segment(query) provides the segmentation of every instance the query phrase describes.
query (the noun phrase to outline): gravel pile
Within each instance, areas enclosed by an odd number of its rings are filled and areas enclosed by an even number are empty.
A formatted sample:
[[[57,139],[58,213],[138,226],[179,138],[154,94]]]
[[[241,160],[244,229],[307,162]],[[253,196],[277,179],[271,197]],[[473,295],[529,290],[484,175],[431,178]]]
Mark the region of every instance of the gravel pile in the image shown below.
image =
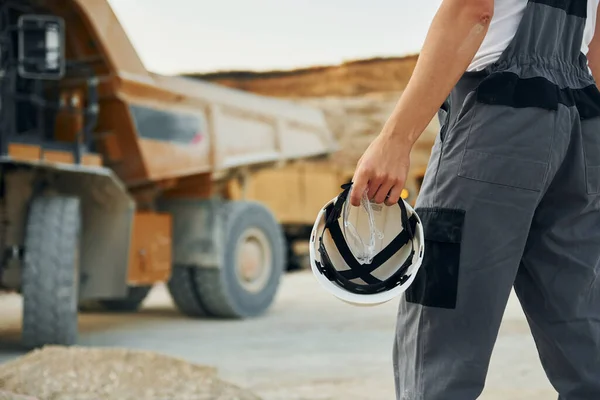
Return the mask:
[[[150,352],[116,349],[104,349],[72,347],[68,348],[51,346],[32,352],[16,360],[0,365],[0,400],[249,400],[260,400],[257,396],[220,380],[214,368],[195,365],[178,359]],[[15,396],[14,394],[32,396],[32,397]]]
[[[38,398],[24,395],[19,395],[15,393],[6,391],[0,390],[0,400],[39,400]]]

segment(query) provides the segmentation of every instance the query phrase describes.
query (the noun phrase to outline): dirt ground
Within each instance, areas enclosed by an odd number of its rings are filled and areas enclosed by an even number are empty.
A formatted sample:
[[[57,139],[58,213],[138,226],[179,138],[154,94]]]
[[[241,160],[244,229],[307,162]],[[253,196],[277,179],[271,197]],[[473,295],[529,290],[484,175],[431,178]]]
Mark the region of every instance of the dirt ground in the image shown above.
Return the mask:
[[[107,348],[116,347],[155,351],[196,363],[216,368],[221,379],[250,390],[264,400],[390,400],[394,398],[391,364],[391,350],[397,302],[393,302],[374,308],[354,308],[331,297],[321,289],[308,270],[286,275],[275,305],[268,314],[260,318],[244,321],[222,321],[194,320],[183,317],[174,308],[163,286],[156,287],[138,315],[82,315],[80,345]],[[486,389],[481,400],[548,400],[556,397],[540,366],[528,328],[517,302],[511,298],[493,357]],[[23,354],[18,347],[20,316],[20,299],[15,296],[0,298],[2,318],[0,325],[0,362],[6,362]]]

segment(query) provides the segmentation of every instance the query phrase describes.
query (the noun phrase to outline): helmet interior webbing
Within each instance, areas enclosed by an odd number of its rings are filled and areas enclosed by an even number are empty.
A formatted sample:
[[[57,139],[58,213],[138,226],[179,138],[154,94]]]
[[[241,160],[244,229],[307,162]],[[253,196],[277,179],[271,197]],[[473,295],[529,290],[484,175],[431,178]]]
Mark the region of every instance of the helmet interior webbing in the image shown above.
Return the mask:
[[[411,240],[408,230],[404,230],[397,235],[383,250],[376,254],[371,263],[360,264],[353,255],[344,237],[338,221],[334,221],[328,228],[333,242],[346,263],[351,268],[348,270],[338,271],[345,279],[355,279],[359,278],[369,284],[381,283],[381,280],[372,275],[371,273],[381,266],[386,262],[397,252]],[[410,217],[409,222],[413,231],[416,229],[417,219],[414,215]]]
[[[387,290],[405,282],[410,277],[405,275],[412,262],[415,252],[414,246],[412,246],[410,255],[400,268],[391,276],[383,281],[372,275],[374,271],[387,261],[408,242],[414,240],[414,234],[418,222],[416,216],[408,217],[404,202],[401,198],[398,203],[401,209],[401,222],[403,229],[385,248],[374,257],[372,263],[361,264],[357,261],[347,244],[339,225],[339,219],[341,211],[349,193],[351,184],[341,186],[344,190],[338,197],[334,204],[330,204],[326,209],[324,228],[319,239],[319,252],[321,256],[321,263],[317,262],[318,269],[330,280],[335,282],[350,292],[358,294],[372,294]],[[342,257],[350,269],[342,271],[336,270],[332,263],[322,240],[324,232],[329,229],[333,242]],[[361,278],[367,285],[357,284],[350,280]]]

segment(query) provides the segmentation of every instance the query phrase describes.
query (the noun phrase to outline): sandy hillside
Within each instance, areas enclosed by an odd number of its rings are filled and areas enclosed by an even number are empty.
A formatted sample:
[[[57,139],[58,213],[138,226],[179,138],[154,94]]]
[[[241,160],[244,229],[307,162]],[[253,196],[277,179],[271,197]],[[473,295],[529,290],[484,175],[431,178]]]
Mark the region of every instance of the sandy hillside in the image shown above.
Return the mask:
[[[286,71],[255,72],[249,71],[230,71],[188,76],[210,81],[231,87],[271,96],[287,98],[318,107],[325,112],[330,126],[341,146],[341,151],[332,158],[336,163],[353,168],[364,150],[386,121],[409,79],[417,61],[417,55],[403,57],[367,59],[345,63],[340,65],[308,68]],[[432,143],[439,127],[435,118],[419,141],[417,147],[413,153],[412,168],[415,172],[420,170],[426,165]]]
[[[187,74],[186,76],[198,78],[214,82],[223,85],[266,95],[280,97],[311,97],[334,96],[359,96],[366,93],[377,92],[400,91],[406,86],[417,60],[417,54],[405,57],[379,58],[353,61],[333,66],[322,66],[283,71],[268,71],[264,72],[242,71],[227,71],[204,74]]]
[[[354,167],[362,154],[371,141],[380,131],[402,93],[401,91],[368,93],[360,96],[343,97],[301,98],[297,100],[324,110],[329,124],[340,145],[341,151],[333,155],[332,161],[339,165]],[[434,119],[419,140],[412,154],[412,167],[415,172],[425,166],[429,157],[431,146],[439,128],[438,119]]]

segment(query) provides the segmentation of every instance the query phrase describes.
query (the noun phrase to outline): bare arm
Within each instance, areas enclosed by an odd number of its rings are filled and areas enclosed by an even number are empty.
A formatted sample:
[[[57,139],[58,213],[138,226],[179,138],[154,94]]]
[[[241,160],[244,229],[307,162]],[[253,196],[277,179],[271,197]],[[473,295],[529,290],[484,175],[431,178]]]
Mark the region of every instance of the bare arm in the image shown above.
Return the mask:
[[[407,175],[410,149],[436,114],[440,107],[469,65],[485,37],[493,14],[494,0],[443,0],[441,5],[431,24],[414,71],[405,90],[379,135],[362,157],[355,174],[351,202],[355,206],[360,204],[360,196],[368,188],[369,197],[381,204],[389,192],[389,203],[397,202]]]
[[[594,79],[597,83],[600,83],[600,28],[597,23],[600,23],[600,7],[598,7],[596,19],[597,21],[595,30],[594,35],[591,42],[590,41],[589,50],[587,56],[589,65],[593,75]]]
[[[385,131],[393,134],[398,128],[398,134],[407,135],[407,139],[411,144],[415,142],[435,115],[439,108],[470,63],[478,50],[486,34],[493,14],[494,0],[444,0],[432,22],[413,74],[391,117],[386,125]]]

